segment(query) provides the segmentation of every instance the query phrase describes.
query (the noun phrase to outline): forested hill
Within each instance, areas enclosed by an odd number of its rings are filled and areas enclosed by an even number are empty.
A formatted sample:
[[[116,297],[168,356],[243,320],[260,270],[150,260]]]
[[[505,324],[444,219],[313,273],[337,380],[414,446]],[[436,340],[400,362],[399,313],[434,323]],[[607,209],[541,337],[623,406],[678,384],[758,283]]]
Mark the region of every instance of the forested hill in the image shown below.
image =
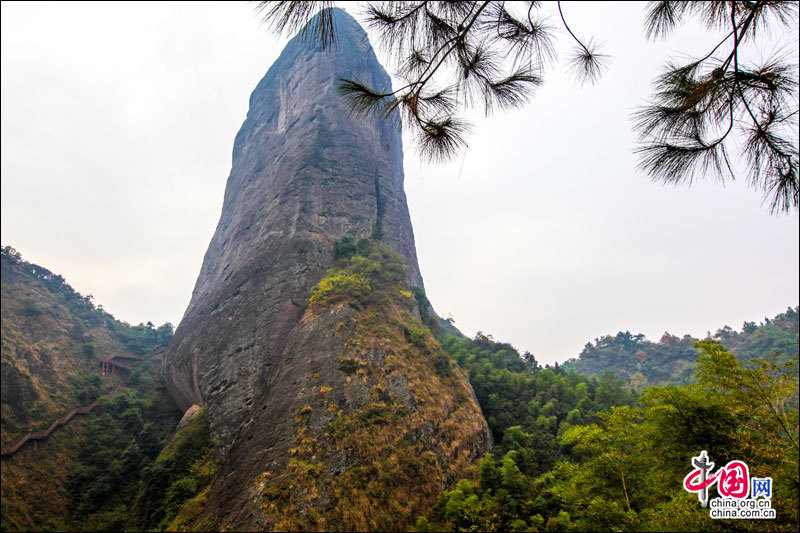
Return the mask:
[[[685,491],[681,482],[699,450],[705,450],[721,464],[734,459],[745,461],[752,476],[771,476],[775,481],[772,504],[777,516],[767,524],[770,531],[796,531],[798,527],[797,308],[758,325],[747,323],[742,333],[723,328],[717,334],[739,349],[739,359],[788,346],[796,355],[788,361],[759,360],[757,364],[739,362],[718,340],[679,339],[668,334],[660,345],[623,333],[619,340],[630,345],[634,356],[639,351],[652,355],[641,359],[654,365],[658,346],[663,357],[676,352],[695,360],[691,384],[644,388],[638,392],[609,370],[591,377],[565,370],[566,365],[542,368],[530,353],[520,355],[512,346],[480,333],[472,340],[442,335],[442,346],[468,375],[495,440],[495,448],[480,461],[478,479],[460,479],[452,490],[442,491],[430,514],[418,517],[415,531],[764,531],[765,520],[711,520],[708,509],[700,506],[696,496]]]
[[[111,333],[125,348],[138,355],[166,346],[172,338],[174,328],[172,324],[166,323],[157,328],[150,322],[133,326],[123,321],[118,320],[111,314],[104,310],[102,305],[94,305],[92,295],[83,296],[72,288],[61,275],[56,274],[41,266],[23,260],[21,254],[11,246],[5,246],[0,251],[5,276],[4,281],[9,281],[24,277],[26,283],[39,285],[49,293],[87,328],[100,327],[107,328]],[[43,310],[35,308],[37,303],[31,292],[24,300],[24,313],[28,315],[38,315]],[[84,348],[94,354],[95,348],[86,346]]]
[[[181,415],[158,383],[161,359],[152,353],[169,343],[173,331],[169,323],[157,328],[150,323],[133,326],[118,320],[75,290],[60,276],[38,265],[24,261],[17,251],[6,245],[0,255],[2,280],[2,355],[0,370],[0,443],[5,450],[12,449],[28,435],[46,433],[45,437],[29,441],[2,457],[2,531],[37,530],[102,530],[127,528],[127,510],[136,493],[142,469],[155,459]],[[90,405],[97,407],[50,431],[56,421],[65,420],[67,414]],[[112,364],[102,362],[121,357],[127,362],[114,361],[115,372],[108,371]]]
[[[578,358],[565,363],[565,367],[586,375],[599,375],[609,369],[624,378],[637,388],[653,385],[688,383],[694,371],[694,361],[699,356],[693,344],[699,340],[687,334],[680,338],[666,332],[658,342],[652,342],[641,334],[633,335],[628,331],[596,339],[586,345]],[[780,353],[783,358],[798,358],[798,307],[790,308],[771,319],[765,318],[762,323],[744,322],[740,332],[726,325],[706,338],[719,341],[742,362],[752,358],[763,358],[773,353]]]

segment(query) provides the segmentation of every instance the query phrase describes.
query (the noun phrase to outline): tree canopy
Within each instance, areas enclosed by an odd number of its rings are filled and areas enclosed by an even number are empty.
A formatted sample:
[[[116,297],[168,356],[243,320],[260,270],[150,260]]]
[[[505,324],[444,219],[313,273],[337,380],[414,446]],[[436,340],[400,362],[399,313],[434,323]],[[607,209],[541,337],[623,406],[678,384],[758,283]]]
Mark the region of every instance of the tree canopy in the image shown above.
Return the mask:
[[[452,490],[442,492],[429,516],[417,519],[416,531],[710,531],[795,531],[798,523],[798,450],[797,359],[781,362],[773,358],[741,362],[715,340],[698,341],[696,382],[690,385],[650,387],[636,401],[609,373],[599,379],[545,369],[533,374],[517,369],[519,360],[507,355],[505,346],[478,338],[473,341],[450,342],[455,356],[469,370],[471,381],[494,433],[503,432],[494,450],[481,460],[477,482],[462,478]],[[753,476],[772,476],[776,483],[773,504],[777,514],[775,520],[714,520],[680,484],[698,450],[706,450],[720,465],[734,459],[746,461]],[[501,429],[510,419],[492,418],[494,412],[503,413],[508,409],[517,409],[512,418],[522,424]]]

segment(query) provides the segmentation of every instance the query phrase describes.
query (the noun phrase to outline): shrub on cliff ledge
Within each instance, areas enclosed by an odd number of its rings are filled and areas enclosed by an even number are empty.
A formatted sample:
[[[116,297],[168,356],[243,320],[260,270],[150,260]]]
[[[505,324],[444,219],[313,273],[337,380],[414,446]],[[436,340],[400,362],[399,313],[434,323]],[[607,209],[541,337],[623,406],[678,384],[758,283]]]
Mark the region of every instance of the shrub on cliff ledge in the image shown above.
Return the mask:
[[[313,289],[308,303],[312,306],[318,306],[324,303],[331,304],[340,301],[345,301],[349,299],[357,301],[367,294],[371,289],[368,279],[359,273],[346,271],[342,271],[327,274]]]
[[[380,242],[362,240],[358,244],[356,253],[348,248],[348,254],[343,255],[337,252],[337,262],[312,290],[309,300],[309,306],[319,308],[339,302],[348,302],[352,305],[359,306],[378,298],[400,293],[403,287],[398,287],[404,279],[408,267],[402,257],[390,247]],[[407,290],[403,294],[410,295]]]

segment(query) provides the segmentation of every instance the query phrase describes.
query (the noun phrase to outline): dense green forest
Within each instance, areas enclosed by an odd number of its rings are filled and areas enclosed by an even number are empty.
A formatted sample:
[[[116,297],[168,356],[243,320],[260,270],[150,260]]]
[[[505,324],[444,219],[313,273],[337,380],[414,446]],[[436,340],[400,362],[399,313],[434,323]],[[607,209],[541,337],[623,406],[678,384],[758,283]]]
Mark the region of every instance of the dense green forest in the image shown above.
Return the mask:
[[[71,529],[84,531],[115,530],[137,527],[130,509],[138,493],[143,474],[149,472],[156,458],[174,431],[177,412],[167,398],[147,393],[152,386],[152,371],[144,372],[140,367],[129,381],[129,387],[124,388],[115,396],[105,401],[89,420],[87,430],[80,440],[79,462],[72,468],[65,487],[69,498]]]
[[[586,375],[598,375],[607,370],[612,371],[625,379],[639,390],[649,385],[686,384],[693,380],[695,359],[700,355],[695,346],[698,340],[686,334],[681,338],[665,332],[657,343],[651,342],[641,334],[633,335],[627,331],[596,339],[587,343],[577,359],[568,361],[564,366]],[[772,319],[766,318],[760,323],[745,321],[740,332],[726,325],[713,334],[709,333],[706,338],[718,341],[741,361],[764,357],[777,352],[785,359],[798,358],[799,307],[789,308]]]
[[[479,481],[460,480],[454,489],[441,494],[430,516],[418,518],[417,531],[457,530],[462,531],[617,531],[764,530],[798,530],[798,454],[797,361],[766,358],[742,363],[714,339],[694,343],[699,355],[694,384],[649,388],[636,400],[625,383],[606,371],[599,380],[560,370],[538,368],[533,359],[524,360],[507,344],[496,343],[481,335],[473,341],[452,340],[445,345],[460,364],[468,368],[472,382],[497,441],[494,452],[481,459]],[[778,518],[766,525],[761,521],[711,520],[707,509],[701,509],[696,496],[683,490],[681,482],[691,468],[691,458],[704,449],[721,465],[734,458],[747,462],[753,476],[771,476],[775,481],[773,504]]]
[[[556,437],[560,426],[595,421],[597,413],[615,406],[633,404],[635,397],[627,384],[609,371],[598,377],[587,378],[578,374],[565,372],[557,366],[540,368],[532,354],[526,353],[523,357],[509,344],[496,342],[489,336],[478,333],[473,341],[448,335],[441,344],[456,362],[468,372],[470,381],[492,432],[495,443],[495,456],[513,450],[520,452],[520,458],[529,473],[542,473],[552,466],[559,448]]]

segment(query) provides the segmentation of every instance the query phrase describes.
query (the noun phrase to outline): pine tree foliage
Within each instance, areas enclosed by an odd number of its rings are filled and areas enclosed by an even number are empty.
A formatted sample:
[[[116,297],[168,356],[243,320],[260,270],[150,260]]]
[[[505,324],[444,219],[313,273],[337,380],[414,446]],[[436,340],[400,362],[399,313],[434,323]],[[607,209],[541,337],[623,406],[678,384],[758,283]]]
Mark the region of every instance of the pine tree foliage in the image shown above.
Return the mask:
[[[655,81],[652,99],[634,114],[634,128],[639,137],[639,168],[657,183],[689,184],[704,175],[722,181],[735,179],[736,162],[742,160],[749,184],[762,193],[771,213],[790,212],[800,205],[798,182],[797,65],[785,56],[774,55],[755,65],[742,62],[739,51],[751,44],[759,44],[771,30],[797,24],[797,1],[658,1],[649,3],[643,29],[650,40],[666,37],[688,18],[697,19],[712,31],[721,31],[721,39],[714,48],[684,63],[669,63]],[[388,93],[355,80],[341,79],[337,89],[357,116],[388,115],[399,109],[403,122],[415,133],[418,151],[430,161],[448,161],[465,146],[471,124],[457,115],[466,108],[481,109],[486,113],[523,106],[542,82],[544,69],[556,62],[555,33],[563,28],[573,43],[566,55],[568,69],[580,83],[593,83],[599,79],[609,61],[594,38],[579,37],[568,24],[569,11],[575,7],[557,2],[557,23],[546,16],[543,2],[461,1],[408,1],[400,2],[365,2],[362,21],[375,31],[385,49],[393,56],[402,86]],[[302,29],[327,47],[336,42],[332,2],[264,1],[257,7],[274,30],[292,32]]]
[[[686,18],[694,17],[710,29],[724,34],[716,46],[701,57],[693,57],[686,63],[668,63],[654,84],[655,91],[651,101],[635,113],[635,129],[640,136],[639,165],[653,180],[668,183],[690,183],[697,175],[709,175],[722,181],[735,178],[733,152],[738,149],[747,167],[747,178],[751,186],[762,192],[771,212],[787,212],[798,208],[798,135],[797,66],[781,54],[768,56],[759,63],[748,64],[740,60],[740,51],[744,45],[758,41],[757,37],[779,26],[789,26],[797,21],[798,2],[767,1],[745,2],[689,2],[661,1],[650,3],[646,21],[646,35],[652,39],[666,37]]]
[[[380,91],[357,80],[341,79],[336,91],[346,98],[354,114],[362,116],[377,114],[390,116],[398,109],[403,121],[415,132],[418,150],[430,161],[446,161],[466,145],[465,137],[470,131],[470,124],[455,113],[462,108],[480,108],[488,115],[495,111],[519,107],[527,102],[542,81],[542,70],[556,59],[554,40],[556,27],[541,15],[539,2],[366,2],[363,21],[380,36],[381,44],[394,56],[402,86],[391,92]],[[329,2],[260,2],[259,9],[273,28],[294,33],[305,26],[316,12],[320,14],[306,31],[319,38],[325,48],[335,41],[335,28]],[[592,41],[580,41],[567,26],[562,12],[561,20],[576,44],[569,62],[580,81],[594,81],[602,71],[606,58]]]

